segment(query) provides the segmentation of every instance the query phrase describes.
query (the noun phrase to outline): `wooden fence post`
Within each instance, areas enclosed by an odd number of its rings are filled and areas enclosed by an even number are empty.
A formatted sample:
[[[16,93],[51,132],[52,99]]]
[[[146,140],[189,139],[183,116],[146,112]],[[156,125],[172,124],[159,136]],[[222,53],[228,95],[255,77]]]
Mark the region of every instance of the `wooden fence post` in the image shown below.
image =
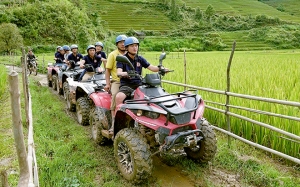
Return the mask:
[[[24,140],[23,130],[21,117],[21,113],[20,96],[18,74],[16,71],[12,71],[9,75],[9,83],[10,89],[11,103],[12,113],[13,131],[16,149],[18,157],[19,166],[20,172],[20,176],[18,184],[18,187],[21,187],[28,186],[29,174],[29,173],[26,150]]]
[[[22,60],[21,65],[22,63],[22,69],[23,89],[25,100],[25,105],[26,121],[27,128],[29,125],[29,114],[28,107],[29,109],[28,97],[29,99],[28,92],[28,85],[27,70],[27,66],[26,64],[27,62],[25,54],[25,50],[26,49],[22,48]]]
[[[4,169],[2,172],[1,170],[1,178],[2,186],[0,187],[9,187],[7,175],[7,173]]]

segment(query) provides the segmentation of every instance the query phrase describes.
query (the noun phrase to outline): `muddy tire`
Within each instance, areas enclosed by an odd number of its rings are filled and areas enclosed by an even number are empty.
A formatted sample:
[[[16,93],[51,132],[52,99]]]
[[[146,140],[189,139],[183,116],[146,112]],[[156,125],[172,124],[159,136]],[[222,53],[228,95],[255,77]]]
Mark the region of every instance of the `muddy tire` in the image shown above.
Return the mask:
[[[72,111],[70,112],[75,112],[76,110],[76,105],[72,103],[70,99],[70,94],[68,89],[67,96],[67,98],[66,103],[67,101],[67,106],[68,110]]]
[[[63,85],[63,96],[66,101],[67,99],[67,95],[68,97],[69,89],[68,91],[69,87],[68,82],[64,82]]]
[[[108,139],[101,134],[101,130],[108,130],[108,125],[112,124],[111,123],[111,116],[107,116],[104,110],[98,107],[95,107],[91,110],[90,115],[90,121],[92,137],[96,144],[102,145],[106,145],[109,141],[109,139]],[[108,112],[110,112],[109,110]]]
[[[52,81],[50,81],[48,75],[47,76],[48,87],[52,87]]]
[[[59,80],[57,76],[56,79],[56,92],[58,95],[62,95],[63,93],[62,87],[61,89],[59,85]]]
[[[52,88],[55,92],[57,89],[57,75],[53,75],[52,78]]]
[[[135,183],[139,183],[144,182],[151,175],[153,166],[152,161],[150,149],[149,145],[146,143],[147,141],[141,134],[136,131],[132,129],[125,128],[119,131],[116,136],[114,140],[114,155],[120,171],[122,176],[126,179]]]
[[[189,158],[196,160],[198,160],[201,162],[205,163],[213,159],[216,153],[217,149],[217,143],[216,136],[210,124],[206,119],[202,124],[200,130],[203,132],[204,136],[204,140],[200,141],[196,147],[194,148],[184,147],[184,150]]]
[[[76,112],[77,120],[80,124],[81,125],[85,126],[89,125],[90,108],[90,105],[88,99],[85,97],[81,97],[77,99],[76,106]]]

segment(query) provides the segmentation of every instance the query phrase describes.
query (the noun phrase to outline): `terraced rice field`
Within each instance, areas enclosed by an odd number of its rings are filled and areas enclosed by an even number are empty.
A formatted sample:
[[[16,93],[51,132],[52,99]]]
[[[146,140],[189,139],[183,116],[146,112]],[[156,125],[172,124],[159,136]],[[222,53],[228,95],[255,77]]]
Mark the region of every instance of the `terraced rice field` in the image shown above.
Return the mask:
[[[289,13],[278,11],[277,9],[270,6],[264,3],[260,2],[256,0],[236,0],[232,1],[224,0],[200,0],[202,1],[196,0],[184,0],[184,2],[188,6],[194,8],[198,6],[201,10],[206,10],[207,7],[210,3],[218,13],[230,15],[245,15],[243,16],[251,15],[253,16],[263,14],[273,17],[277,17],[283,20],[288,21],[299,23],[300,23],[300,17],[290,15]],[[289,7],[293,6],[296,13],[296,9],[299,13],[299,8],[297,9],[295,8],[300,6],[300,1],[295,1],[290,0],[293,4],[292,3]],[[284,0],[285,4],[289,4],[289,3]],[[275,5],[275,0],[271,0]],[[265,2],[268,3],[268,1]]]
[[[131,29],[138,30],[138,31],[143,30],[159,31],[161,32],[170,30],[174,24],[165,16],[163,12],[158,11],[154,8],[145,7],[145,5],[141,0],[140,2],[136,1],[132,3],[128,1],[125,3],[108,1],[104,0],[100,2],[96,0],[91,0],[87,3],[89,8],[96,12],[100,13],[101,18],[109,29],[118,32],[127,31]]]

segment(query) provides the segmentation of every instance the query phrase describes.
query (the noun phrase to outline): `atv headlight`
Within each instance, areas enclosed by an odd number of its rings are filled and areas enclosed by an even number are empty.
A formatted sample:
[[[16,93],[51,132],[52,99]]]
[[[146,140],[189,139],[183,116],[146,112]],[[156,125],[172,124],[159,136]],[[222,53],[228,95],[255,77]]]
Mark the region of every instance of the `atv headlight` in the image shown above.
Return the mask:
[[[144,116],[149,117],[147,118],[155,119],[159,118],[160,114],[155,112],[145,111],[144,112]]]
[[[142,110],[137,110],[136,116],[137,115],[138,116],[142,116]]]
[[[133,113],[138,116],[144,116],[152,119],[156,119],[159,118],[160,114],[161,113],[159,113],[148,111],[140,110],[140,109],[138,110],[132,110]]]

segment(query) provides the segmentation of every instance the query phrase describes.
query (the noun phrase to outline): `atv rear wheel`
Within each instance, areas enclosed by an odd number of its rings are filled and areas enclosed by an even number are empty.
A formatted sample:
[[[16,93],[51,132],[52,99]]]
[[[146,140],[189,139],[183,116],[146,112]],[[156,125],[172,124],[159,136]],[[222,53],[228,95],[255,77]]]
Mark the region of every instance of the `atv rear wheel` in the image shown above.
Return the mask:
[[[125,128],[119,131],[116,136],[114,140],[114,155],[118,165],[118,167],[123,177],[128,180],[137,183],[141,183],[151,175],[152,171],[152,166],[153,168],[151,154],[149,145],[146,143],[147,141],[140,133],[132,129]]]
[[[108,141],[108,139],[102,135],[101,131],[104,130],[108,130],[108,128],[111,123],[111,116],[109,116],[105,115],[105,110],[98,107],[94,107],[91,111],[90,120],[92,135],[92,137],[96,144],[103,145],[105,145]],[[109,111],[108,111],[109,113],[111,112]]]
[[[76,105],[71,102],[70,97],[70,93],[68,89],[67,96],[67,102],[66,100],[67,104],[67,108],[72,112],[74,112],[76,109]]]
[[[55,92],[57,89],[57,75],[53,75],[52,78],[52,87]]]
[[[67,95],[69,91],[68,88],[69,86],[67,81],[63,83],[63,96],[66,101],[67,99]]]
[[[48,87],[52,87],[52,81],[49,80],[49,76],[47,74]]]
[[[217,149],[217,143],[216,136],[210,124],[207,120],[204,120],[202,124],[200,130],[203,132],[204,136],[204,140],[200,141],[196,147],[192,148],[188,147],[184,147],[184,151],[186,152],[187,156],[193,159],[198,160],[201,162],[207,162],[213,159],[216,153]]]
[[[59,80],[60,79],[56,78],[56,91],[58,95],[62,95],[63,94],[62,89],[63,88],[60,88]]]
[[[89,119],[90,109],[90,105],[88,99],[85,97],[81,97],[77,99],[76,106],[76,113],[78,122],[82,125],[85,126],[89,125]]]

